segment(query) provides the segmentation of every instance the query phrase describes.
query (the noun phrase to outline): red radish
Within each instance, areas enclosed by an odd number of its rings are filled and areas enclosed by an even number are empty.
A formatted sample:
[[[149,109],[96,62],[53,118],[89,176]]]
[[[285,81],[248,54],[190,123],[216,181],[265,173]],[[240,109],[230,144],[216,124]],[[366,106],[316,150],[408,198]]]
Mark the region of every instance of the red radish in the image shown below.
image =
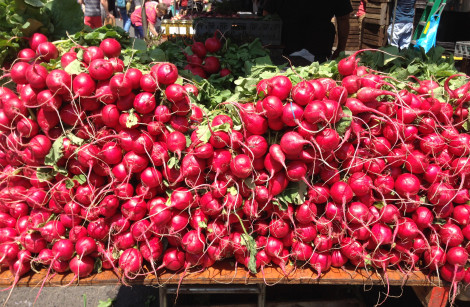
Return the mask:
[[[74,245],[70,240],[66,239],[60,239],[62,240],[58,240],[53,246],[52,249],[55,259],[59,260],[60,261],[67,261],[71,259],[75,250]]]
[[[356,59],[356,56],[363,50],[360,50],[345,58],[341,59],[338,63],[338,72],[343,76],[347,76],[351,75],[356,71],[358,59]]]
[[[47,87],[56,95],[63,95],[69,93],[72,89],[72,78],[68,73],[63,70],[55,69],[57,70],[53,70],[47,75],[46,82]]]
[[[198,96],[199,92],[198,93],[198,89],[195,85],[191,84],[186,84],[183,86],[185,90],[187,93],[191,93],[196,97]]]
[[[234,157],[230,163],[230,169],[234,175],[240,178],[244,179],[250,176],[252,172],[252,161],[247,155],[241,154]]]
[[[208,56],[210,57],[206,57],[203,65],[202,66],[205,71],[210,74],[214,74],[220,71],[220,62],[218,58],[213,56]]]
[[[295,132],[286,132],[282,137],[280,143],[281,148],[283,152],[289,155],[295,155],[300,153],[303,149],[304,145],[309,144],[311,143],[303,139],[301,135]]]
[[[151,69],[151,75],[157,80],[158,84],[168,85],[172,84],[177,80],[178,76],[178,71],[175,65],[171,63],[160,63],[156,65],[154,65]]]
[[[461,229],[456,225],[449,222],[446,223],[446,224],[442,226],[439,232],[441,239],[443,245],[449,247],[454,247],[459,245],[463,242],[464,238]]]
[[[27,70],[31,65],[25,62],[16,62],[12,67],[10,71],[10,76],[13,82],[17,84],[25,84],[29,83],[27,79],[26,78],[26,72]]]
[[[49,152],[52,146],[50,139],[43,135],[36,135],[31,139],[29,143],[29,147],[32,151],[33,155],[38,158],[42,158],[46,156]]]
[[[221,49],[222,45],[220,41],[217,37],[217,33],[214,33],[214,36],[212,37],[207,38],[204,44],[205,47],[208,52],[215,53],[219,51]]]
[[[149,74],[143,74],[140,80],[140,86],[143,91],[152,93],[156,91],[157,89],[157,84],[156,79],[153,75]]]
[[[199,42],[194,41],[191,47],[192,52],[201,58],[205,58],[207,51],[204,44],[205,43]]]
[[[45,67],[38,64],[33,64],[29,66],[28,66],[25,71],[25,76],[26,80],[30,85],[33,89],[42,89],[46,87],[46,80],[48,73],[47,69]]]
[[[62,98],[59,96],[53,93],[49,90],[43,90],[37,94],[37,101],[38,105],[42,107],[45,111],[55,111],[59,109],[61,107],[62,103]]]
[[[225,77],[226,76],[231,75],[232,72],[227,68],[224,68],[220,70],[219,74],[221,77]]]
[[[142,266],[143,259],[142,255],[139,250],[138,250],[134,248],[127,248],[122,254],[119,259],[119,266],[124,272],[124,276],[128,278],[132,278],[131,274],[133,275],[138,273],[141,270]]]
[[[165,94],[168,100],[171,102],[175,103],[180,101],[184,99],[187,95],[185,90],[184,87],[178,84],[170,84],[165,90]]]
[[[420,185],[419,180],[415,175],[407,173],[403,174],[401,174],[395,181],[395,189],[396,191],[400,196],[407,197],[415,195],[419,192],[420,188]]]
[[[294,103],[288,103],[283,107],[282,111],[282,115],[281,117],[282,121],[285,125],[293,127],[298,125],[300,120],[302,117],[303,113],[303,109],[298,105]]]
[[[348,203],[352,200],[353,196],[353,192],[351,188],[347,183],[341,182],[335,182],[330,189],[330,194],[332,198],[335,203],[340,205]]]
[[[468,253],[465,249],[465,248],[457,246],[458,247],[453,247],[448,250],[446,255],[447,263],[455,266],[459,266],[459,267],[463,266],[467,263],[469,254]]]
[[[59,54],[57,47],[53,44],[49,42],[44,42],[40,44],[39,44],[36,49],[36,53],[38,54],[38,57],[46,62],[49,62],[50,60],[58,58]]]
[[[80,97],[85,97],[90,96],[94,93],[96,86],[95,82],[93,80],[89,74],[85,73],[80,73],[80,74],[76,76],[73,80],[72,86],[74,94]]]
[[[94,59],[90,64],[88,68],[90,76],[95,80],[100,80],[98,81],[110,79],[113,74],[114,74],[114,70],[113,66],[110,61],[103,59]]]
[[[267,86],[268,91],[268,95],[272,95],[277,97],[281,100],[285,100],[289,95],[291,91],[292,87],[292,83],[291,82],[287,77],[283,76],[276,76],[269,79]]]
[[[64,70],[70,63],[71,63],[75,60],[77,60],[77,53],[73,52],[67,52],[63,54],[62,53],[61,60],[61,65]]]
[[[445,183],[434,183],[429,187],[427,195],[430,202],[435,205],[438,206],[443,206],[447,205],[452,202],[452,201],[455,197],[455,191],[453,187],[449,184]]]
[[[306,81],[302,81],[297,84],[292,88],[292,92],[291,94],[292,98],[298,105],[305,106],[315,98],[315,89],[312,84]]]
[[[89,65],[93,60],[98,59],[104,59],[104,54],[102,50],[98,47],[94,46],[87,47],[83,55],[83,61],[87,64]]]
[[[116,40],[112,38],[106,38],[100,43],[99,47],[103,52],[106,57],[111,58],[119,57],[121,53],[121,47],[120,43]]]
[[[48,42],[48,39],[44,34],[40,33],[34,33],[29,39],[29,45],[35,52],[39,44],[46,42]]]
[[[126,96],[130,94],[132,90],[132,84],[129,79],[125,78],[124,74],[120,73],[115,75],[110,79],[109,84],[110,89],[115,96],[120,97]]]
[[[186,139],[183,133],[182,133],[178,131],[174,131],[168,135],[166,144],[169,151],[176,153],[178,156],[178,158],[181,158],[181,154],[182,152],[186,147]]]
[[[150,93],[146,92],[143,92],[138,94],[135,98],[133,105],[136,111],[142,114],[146,114],[150,113],[155,110],[156,105],[156,101],[154,95]]]
[[[177,271],[184,267],[185,260],[185,253],[176,248],[172,247],[169,247],[164,253],[161,267],[164,267],[169,270],[173,271]]]
[[[321,274],[321,273],[325,272],[329,270],[331,266],[331,255],[328,253],[320,253],[314,252],[309,260],[309,262],[312,267],[317,273],[318,274],[317,278],[320,278]]]
[[[191,230],[186,233],[183,237],[182,241],[183,245],[183,247],[187,253],[194,254],[199,254],[203,252],[205,247],[205,236],[199,233],[195,230]]]
[[[36,58],[36,53],[33,49],[27,48],[23,48],[25,49],[21,49],[19,53],[18,51],[18,57],[16,58],[22,62],[26,62],[26,63],[30,62]]]
[[[75,249],[77,253],[80,257],[92,254],[93,253],[97,250],[97,246],[95,240],[89,237],[83,236],[85,237],[81,237],[76,241],[75,245]]]
[[[71,259],[69,263],[70,269],[73,273],[74,273],[75,277],[81,278],[89,276],[93,271],[95,262],[92,257],[88,256],[80,257],[76,256]]]
[[[276,119],[282,116],[283,112],[283,106],[282,102],[278,97],[274,96],[266,96],[261,102],[262,108],[265,113],[267,118],[270,119]]]

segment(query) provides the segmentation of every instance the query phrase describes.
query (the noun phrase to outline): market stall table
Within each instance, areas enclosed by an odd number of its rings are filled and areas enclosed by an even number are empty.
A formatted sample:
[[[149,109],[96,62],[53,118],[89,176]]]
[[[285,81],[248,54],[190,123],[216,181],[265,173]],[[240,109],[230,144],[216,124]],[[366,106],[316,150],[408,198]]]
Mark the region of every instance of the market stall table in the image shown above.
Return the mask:
[[[351,267],[344,269],[332,268],[327,272],[322,274],[321,278],[317,279],[317,273],[307,266],[301,269],[286,268],[290,275],[286,278],[278,267],[265,267],[264,273],[250,274],[246,269],[239,266],[235,268],[234,262],[224,261],[202,271],[193,270],[187,273],[183,280],[183,285],[204,285],[208,286],[215,285],[255,285],[264,284],[268,285],[279,284],[311,284],[334,285],[386,285],[383,274],[378,274],[370,270],[359,269],[355,270]],[[435,276],[427,277],[423,272],[417,271],[411,273],[407,276],[396,270],[387,271],[388,283],[392,286],[411,286],[422,302],[427,306],[446,306],[449,291]],[[181,273],[175,273],[163,271],[157,276],[151,274],[147,276],[125,281],[131,285],[174,285],[180,283]],[[114,285],[119,282],[118,278],[112,270],[107,270],[79,280],[79,285],[95,286],[102,285]],[[20,278],[17,286],[35,287],[40,286],[47,272],[45,268],[38,273],[31,272]],[[45,286],[61,286],[69,284],[74,277],[73,273],[55,275],[45,282]],[[0,272],[0,287],[8,287],[13,283],[13,277],[8,269]]]

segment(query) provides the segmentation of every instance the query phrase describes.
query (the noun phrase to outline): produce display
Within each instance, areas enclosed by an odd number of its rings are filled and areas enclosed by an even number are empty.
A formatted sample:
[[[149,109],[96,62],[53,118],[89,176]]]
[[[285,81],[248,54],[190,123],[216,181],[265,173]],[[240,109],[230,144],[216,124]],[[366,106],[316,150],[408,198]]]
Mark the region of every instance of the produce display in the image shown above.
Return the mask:
[[[384,66],[407,59],[384,51],[361,51],[337,61],[296,68],[276,67],[258,53],[233,75],[223,76],[222,42],[216,37],[189,45],[184,53],[171,43],[150,51],[123,49],[118,39],[99,37],[99,30],[87,38],[96,44],[77,43],[79,36],[64,42],[49,42],[46,36],[37,33],[29,39],[29,48],[21,50],[8,73],[1,78],[6,83],[0,90],[0,267],[11,270],[14,286],[22,275],[45,266],[50,274],[72,271],[76,278],[86,277],[102,269],[114,270],[122,282],[164,270],[185,273],[194,268],[205,269],[227,258],[255,273],[275,265],[288,277],[288,266],[310,268],[320,276],[331,268],[349,266],[380,271],[386,279],[388,268],[411,274],[419,269],[451,283],[453,301],[461,285],[470,283],[469,255],[470,249],[470,136],[467,132],[470,81],[442,59],[440,75],[426,78],[426,71],[417,66],[412,78],[381,72],[358,64],[359,58],[382,56]],[[212,52],[219,65],[202,63],[202,51]],[[235,87],[216,87],[229,80]],[[203,76],[194,72],[194,66],[207,73]],[[186,59],[192,69],[181,70]],[[151,53],[166,61],[152,61]],[[179,69],[170,59],[177,58]]]

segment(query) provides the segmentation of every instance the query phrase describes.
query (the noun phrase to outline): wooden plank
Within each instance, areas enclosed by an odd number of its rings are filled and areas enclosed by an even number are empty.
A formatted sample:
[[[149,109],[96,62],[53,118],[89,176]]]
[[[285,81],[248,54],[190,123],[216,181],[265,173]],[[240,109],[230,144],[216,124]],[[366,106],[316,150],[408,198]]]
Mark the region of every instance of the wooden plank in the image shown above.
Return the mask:
[[[380,36],[386,36],[387,31],[387,27],[386,26],[382,26],[371,24],[364,24],[363,29],[363,34],[366,34]]]
[[[428,307],[445,307],[447,304],[449,292],[449,287],[424,287],[412,286],[413,290],[418,298],[421,302],[423,306]]]
[[[355,270],[351,267],[345,269],[332,268],[326,273],[322,274],[321,278],[317,279],[317,273],[308,267],[295,269],[287,267],[288,276],[286,278],[278,267],[266,267],[264,273],[252,274],[242,267],[235,268],[234,263],[229,261],[223,261],[201,272],[188,272],[183,280],[183,284],[252,284],[263,283],[272,284],[276,283],[291,284],[322,284],[345,285],[381,285],[386,283],[383,275],[361,269]],[[438,285],[437,277],[432,276],[430,280],[421,272],[417,271],[406,276],[397,270],[389,270],[386,275],[390,285],[427,286]],[[130,284],[142,284],[146,285],[167,283],[176,284],[180,282],[181,274],[165,271],[159,271],[157,278],[154,273],[131,280],[125,280]],[[106,270],[98,274],[80,279],[79,285],[113,285],[119,283],[119,279],[113,271]],[[30,273],[20,278],[17,286],[37,287],[41,285],[47,271],[43,269],[38,273]],[[72,273],[52,275],[50,279],[45,282],[45,286],[61,286],[69,284],[74,277]],[[0,272],[0,287],[9,287],[13,281],[13,277],[8,269]]]
[[[366,17],[364,19],[364,23],[374,24],[379,25],[388,25],[390,20],[389,19],[383,20],[371,18],[366,13]]]
[[[379,47],[384,46],[386,42],[386,40],[380,40],[376,38],[372,39],[366,37],[362,37],[362,42],[368,44]]]
[[[362,37],[370,41],[375,41],[376,43],[377,44],[382,45],[388,38],[387,34],[386,33],[382,35],[373,34],[367,33],[363,33]]]

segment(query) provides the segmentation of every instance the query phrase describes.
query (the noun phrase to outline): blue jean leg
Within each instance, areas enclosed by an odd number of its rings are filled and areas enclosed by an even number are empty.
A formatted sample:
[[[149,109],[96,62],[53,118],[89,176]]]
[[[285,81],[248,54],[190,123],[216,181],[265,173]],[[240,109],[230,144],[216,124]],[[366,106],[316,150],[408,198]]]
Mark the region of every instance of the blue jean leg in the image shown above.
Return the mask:
[[[134,26],[134,28],[135,34],[137,38],[143,38],[144,36],[143,27],[141,26]]]
[[[123,29],[127,32],[129,32],[131,26],[131,22],[130,18],[127,14],[126,8],[119,8],[120,13],[123,20]]]

